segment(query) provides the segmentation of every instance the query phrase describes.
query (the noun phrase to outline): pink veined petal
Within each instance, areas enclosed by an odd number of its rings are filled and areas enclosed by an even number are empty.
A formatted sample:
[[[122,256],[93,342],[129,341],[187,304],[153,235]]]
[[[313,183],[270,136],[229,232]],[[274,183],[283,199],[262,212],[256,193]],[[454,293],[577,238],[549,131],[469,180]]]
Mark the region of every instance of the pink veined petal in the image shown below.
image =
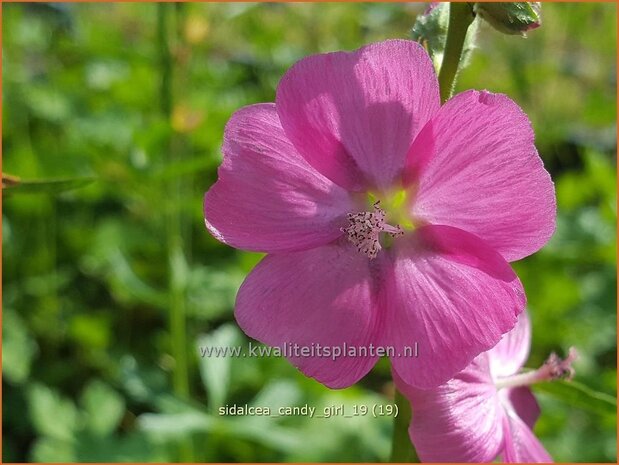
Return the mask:
[[[499,393],[506,409],[512,411],[523,420],[526,425],[532,430],[540,415],[540,408],[538,403],[530,388],[525,386],[515,388],[501,389]]]
[[[506,415],[503,421],[504,441],[502,458],[505,463],[552,463],[553,461],[551,457],[529,427],[516,415]]]
[[[426,390],[418,389],[406,384],[395,370],[393,374],[398,389],[409,399],[413,413],[413,418],[408,432],[422,462],[492,462],[498,454],[503,440],[502,422],[504,414],[498,400],[495,388],[491,378],[486,354],[481,354],[468,366],[448,382],[436,388]]]
[[[341,235],[340,227],[346,223],[345,214],[353,210],[352,201],[348,193],[320,174],[301,157],[283,132],[274,104],[258,104],[242,108],[232,116],[226,127],[223,146],[224,160],[218,171],[218,180],[204,196],[204,210],[206,226],[217,239],[231,246],[252,251],[277,252],[306,249],[329,242]]]
[[[302,155],[320,172],[348,190],[359,191],[369,188],[386,189],[399,179],[407,152],[416,135],[428,120],[438,111],[440,104],[438,84],[432,63],[426,51],[416,42],[405,40],[390,40],[368,45],[352,52],[338,52],[315,55],[302,59],[289,69],[278,86],[276,98],[277,109],[285,131]]]
[[[534,134],[528,118],[516,104],[505,95],[474,91],[466,91],[451,98],[422,130],[409,151],[404,179],[417,192],[411,214],[420,221],[457,227],[477,235],[502,254],[507,261],[518,260],[537,251],[549,240],[555,229],[556,213],[556,201],[553,183],[538,154],[534,144]]]
[[[489,351],[489,356],[492,373],[495,378],[510,376],[518,372],[524,365],[529,355],[531,343],[531,324],[526,310],[519,315],[517,323],[512,330],[505,334],[496,346]]]
[[[385,291],[386,311],[385,336],[388,344],[395,346],[396,356],[392,358],[392,364],[405,382],[419,388],[431,388],[444,383],[469,364],[474,357],[496,345],[502,335],[512,328],[525,304],[525,295],[521,284],[507,262],[476,236],[448,226],[426,226],[417,230],[414,235],[396,240],[392,249],[392,267]],[[414,346],[417,342],[418,357],[400,356],[407,353],[406,347]]]
[[[246,334],[268,345],[283,348],[297,343],[299,347],[336,346],[344,352],[344,344],[350,347],[367,347],[379,338],[380,325],[377,301],[381,276],[379,259],[371,261],[348,243],[340,245],[336,243],[306,251],[271,255],[264,258],[248,276],[238,292],[235,313],[236,320]],[[335,360],[328,356],[292,356],[288,359],[305,374],[332,388],[340,388],[352,385],[365,375],[376,363],[377,357],[373,357],[367,356],[341,356]]]

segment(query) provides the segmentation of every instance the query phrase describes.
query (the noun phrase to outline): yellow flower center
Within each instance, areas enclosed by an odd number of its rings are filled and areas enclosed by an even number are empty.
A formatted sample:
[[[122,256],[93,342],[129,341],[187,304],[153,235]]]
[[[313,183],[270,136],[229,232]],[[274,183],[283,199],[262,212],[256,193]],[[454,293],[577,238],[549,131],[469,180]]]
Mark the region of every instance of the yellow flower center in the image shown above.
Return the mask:
[[[347,238],[362,253],[373,259],[383,247],[390,247],[394,239],[403,235],[406,230],[413,230],[415,226],[408,213],[409,203],[409,194],[404,190],[397,190],[389,194],[369,192],[364,199],[360,202],[362,210],[357,212],[349,213],[347,217],[349,225],[341,230],[347,234]]]

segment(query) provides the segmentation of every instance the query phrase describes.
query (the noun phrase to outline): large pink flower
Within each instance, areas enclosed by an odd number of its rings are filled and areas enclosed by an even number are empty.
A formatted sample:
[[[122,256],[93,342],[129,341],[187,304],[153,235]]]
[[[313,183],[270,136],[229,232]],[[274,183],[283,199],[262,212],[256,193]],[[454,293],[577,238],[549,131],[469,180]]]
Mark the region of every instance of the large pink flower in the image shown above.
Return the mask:
[[[268,253],[247,278],[238,292],[235,314],[240,327],[250,336],[269,345],[330,346],[391,346],[396,350],[392,363],[408,384],[430,388],[448,380],[480,353],[494,346],[514,325],[526,302],[521,284],[508,263],[535,252],[546,243],[555,228],[555,199],[553,185],[535,149],[533,131],[525,114],[507,96],[467,90],[440,106],[437,80],[429,56],[419,44],[401,39],[366,45],[357,51],[314,55],[297,62],[285,75],[278,86],[275,104],[258,104],[239,109],[226,125],[223,148],[224,158],[216,184],[205,194],[204,209],[207,227],[218,240],[237,248]],[[377,354],[353,357],[288,357],[300,370],[330,387],[345,387],[362,378],[377,361]],[[419,357],[397,357],[416,343]]]
[[[551,458],[534,434],[532,429],[541,411],[529,387],[532,383],[573,376],[571,365],[577,354],[572,348],[569,356],[563,361],[553,354],[540,369],[525,373],[517,374],[528,358],[531,338],[530,325],[527,314],[523,311],[517,324],[493,349],[476,357],[470,365],[445,384],[433,389],[423,390],[407,385],[395,370],[393,374],[398,389],[410,400],[413,413],[409,434],[421,460],[425,462],[493,462],[499,455],[505,463],[541,463],[552,462]]]

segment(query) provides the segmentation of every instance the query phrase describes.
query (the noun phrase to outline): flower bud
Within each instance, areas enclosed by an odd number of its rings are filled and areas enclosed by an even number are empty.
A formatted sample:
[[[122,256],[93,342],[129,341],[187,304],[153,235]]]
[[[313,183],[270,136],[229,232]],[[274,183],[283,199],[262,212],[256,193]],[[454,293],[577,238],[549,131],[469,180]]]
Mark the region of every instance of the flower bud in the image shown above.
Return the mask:
[[[507,34],[524,36],[527,31],[537,28],[541,25],[541,2],[480,2],[475,4],[474,9],[475,13],[485,20],[493,27],[500,32]]]

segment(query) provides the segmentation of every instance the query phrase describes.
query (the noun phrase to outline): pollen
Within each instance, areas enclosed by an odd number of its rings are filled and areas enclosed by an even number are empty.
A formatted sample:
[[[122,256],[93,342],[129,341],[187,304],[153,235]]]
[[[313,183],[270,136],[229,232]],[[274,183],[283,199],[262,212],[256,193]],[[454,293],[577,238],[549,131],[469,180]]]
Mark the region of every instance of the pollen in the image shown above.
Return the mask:
[[[366,211],[355,213],[350,213],[346,216],[349,222],[349,226],[345,228],[340,228],[342,232],[346,233],[349,241],[356,246],[359,251],[366,255],[371,259],[374,259],[382,248],[380,241],[380,234],[383,232],[388,234],[392,237],[397,237],[403,235],[404,231],[399,225],[393,226],[385,223],[385,211],[380,208],[380,201],[373,203],[373,211]]]

